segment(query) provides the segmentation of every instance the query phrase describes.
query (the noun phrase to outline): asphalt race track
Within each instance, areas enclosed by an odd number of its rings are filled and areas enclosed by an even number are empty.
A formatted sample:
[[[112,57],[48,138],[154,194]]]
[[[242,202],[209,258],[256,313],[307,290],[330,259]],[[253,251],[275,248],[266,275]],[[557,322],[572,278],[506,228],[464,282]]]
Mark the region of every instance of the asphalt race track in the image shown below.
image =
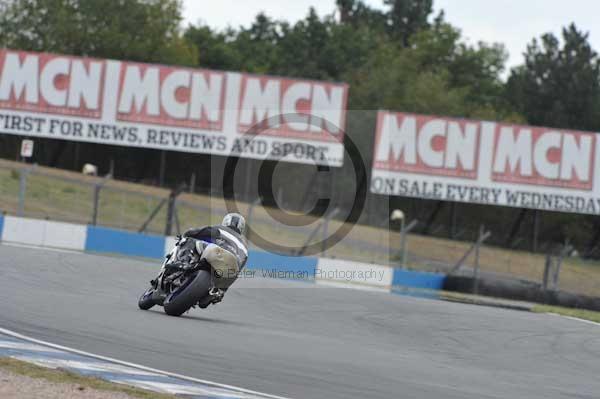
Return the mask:
[[[182,318],[167,317],[159,307],[146,312],[137,309],[137,298],[158,269],[156,264],[122,258],[50,251],[1,245],[0,253],[0,326],[36,338],[94,353],[177,373],[272,394],[300,398],[432,398],[597,398],[600,392],[600,326],[552,316],[450,303],[432,300],[342,289],[317,287],[309,284],[276,280],[252,279],[237,282],[222,304],[205,311],[195,309]]]

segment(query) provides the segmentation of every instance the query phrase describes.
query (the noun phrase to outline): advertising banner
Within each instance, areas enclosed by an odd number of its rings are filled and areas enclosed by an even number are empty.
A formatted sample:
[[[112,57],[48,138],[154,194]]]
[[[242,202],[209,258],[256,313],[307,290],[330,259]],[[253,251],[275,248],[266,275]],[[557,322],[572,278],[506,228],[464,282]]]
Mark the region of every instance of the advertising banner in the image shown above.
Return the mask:
[[[371,193],[450,201],[587,214],[600,214],[600,175],[597,171],[600,151],[597,133],[548,128],[514,125],[492,122],[379,111],[378,116],[371,183]]]
[[[291,162],[342,165],[345,112],[348,90],[347,85],[231,72],[216,71],[18,51],[2,49],[0,53],[0,133],[124,146],[264,159],[281,159]]]

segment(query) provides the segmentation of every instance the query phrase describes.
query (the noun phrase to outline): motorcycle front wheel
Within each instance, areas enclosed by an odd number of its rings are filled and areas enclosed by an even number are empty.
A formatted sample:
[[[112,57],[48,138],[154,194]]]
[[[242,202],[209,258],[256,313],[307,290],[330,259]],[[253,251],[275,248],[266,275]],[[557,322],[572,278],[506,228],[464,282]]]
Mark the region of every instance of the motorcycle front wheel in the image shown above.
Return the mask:
[[[186,283],[179,287],[165,298],[163,305],[165,313],[171,316],[180,316],[188,310],[202,298],[207,295],[211,285],[211,273],[205,270],[200,270],[194,275],[190,276]]]
[[[156,304],[153,298],[153,294],[154,290],[153,288],[149,288],[141,295],[138,301],[138,305],[140,309],[144,310],[148,310],[154,306]]]

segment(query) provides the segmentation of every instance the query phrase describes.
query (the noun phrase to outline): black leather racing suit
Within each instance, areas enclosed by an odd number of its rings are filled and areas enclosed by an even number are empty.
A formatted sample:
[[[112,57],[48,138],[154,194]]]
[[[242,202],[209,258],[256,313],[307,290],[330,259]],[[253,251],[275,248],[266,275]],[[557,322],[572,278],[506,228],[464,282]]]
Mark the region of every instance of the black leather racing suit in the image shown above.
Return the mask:
[[[183,236],[214,244],[232,253],[236,258],[238,262],[238,270],[242,270],[246,263],[248,256],[248,248],[246,238],[232,229],[221,225],[216,225],[195,229],[191,229],[185,232]],[[216,287],[224,291],[226,291],[237,278],[237,276],[225,276],[219,277],[215,276],[214,281]]]

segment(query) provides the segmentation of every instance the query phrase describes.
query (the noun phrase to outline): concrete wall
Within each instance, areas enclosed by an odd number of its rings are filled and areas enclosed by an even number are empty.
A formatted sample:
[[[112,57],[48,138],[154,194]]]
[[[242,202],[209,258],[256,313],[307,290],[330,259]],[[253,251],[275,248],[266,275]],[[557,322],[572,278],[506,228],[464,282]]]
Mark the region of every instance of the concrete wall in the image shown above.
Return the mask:
[[[392,287],[395,269],[385,266],[335,259],[320,258],[318,261],[315,279],[318,284],[337,285],[344,284],[348,284],[352,285],[356,288],[370,288],[388,290]]]
[[[134,256],[161,259],[164,255],[165,241],[165,237],[160,236],[136,233],[102,227],[92,226],[87,226],[87,238],[85,244],[85,250],[94,252],[122,254],[129,256]]]
[[[149,258],[159,260],[173,247],[176,238],[137,233],[104,227],[79,225],[67,223],[9,216],[0,217],[0,238],[3,242],[55,248]],[[443,288],[446,275],[418,272],[378,265],[327,258],[285,256],[257,250],[250,250],[247,269],[262,269],[275,275],[308,280],[316,283],[356,288],[391,291],[393,287],[403,287],[436,290]]]
[[[37,246],[78,250],[85,250],[87,234],[88,230],[87,226],[67,223],[34,219],[5,216],[3,221],[1,237],[3,241]]]

